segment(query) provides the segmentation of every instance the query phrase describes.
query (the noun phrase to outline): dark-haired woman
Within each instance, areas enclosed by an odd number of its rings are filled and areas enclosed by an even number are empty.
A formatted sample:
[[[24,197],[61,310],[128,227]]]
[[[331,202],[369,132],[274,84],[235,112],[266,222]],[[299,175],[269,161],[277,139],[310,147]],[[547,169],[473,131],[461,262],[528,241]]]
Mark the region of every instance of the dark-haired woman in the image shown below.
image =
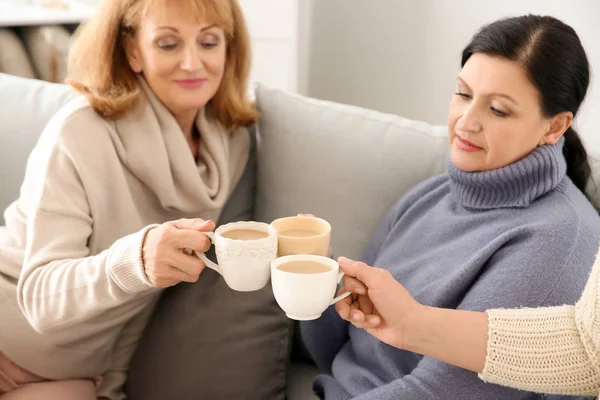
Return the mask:
[[[448,127],[450,150],[447,174],[433,178],[415,187],[391,209],[364,255],[365,264],[385,270],[384,274],[403,285],[417,302],[432,307],[477,311],[493,308],[556,306],[575,302],[583,290],[597,249],[600,235],[600,218],[582,191],[591,173],[586,153],[572,123],[586,93],[589,82],[589,64],[577,34],[569,27],[555,18],[529,15],[497,21],[482,28],[464,50],[456,91],[449,108]],[[302,323],[303,339],[318,365],[331,374],[318,376],[313,387],[321,399],[401,400],[438,398],[449,399],[535,399],[543,396],[483,382],[474,373],[413,352],[391,347],[368,333],[386,326],[386,315],[376,316],[369,295],[379,295],[380,304],[394,305],[396,291],[364,290],[362,295],[356,291],[359,286],[348,277],[348,288],[354,282],[354,296],[336,308],[343,318],[330,308],[320,320]],[[370,320],[380,323],[365,330]],[[352,314],[358,312],[359,320],[353,321]],[[523,344],[523,351],[535,351]]]

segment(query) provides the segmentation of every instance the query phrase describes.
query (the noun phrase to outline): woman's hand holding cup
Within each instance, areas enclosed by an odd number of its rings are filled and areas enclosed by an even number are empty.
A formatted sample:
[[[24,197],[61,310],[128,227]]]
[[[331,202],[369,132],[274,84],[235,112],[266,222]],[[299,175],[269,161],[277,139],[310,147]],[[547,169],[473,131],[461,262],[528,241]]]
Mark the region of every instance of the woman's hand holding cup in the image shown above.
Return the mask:
[[[142,248],[142,254],[145,272],[148,279],[153,285],[163,288],[173,286],[181,282],[196,282],[205,267],[205,263],[194,255],[188,254],[186,249],[204,252],[210,248],[210,239],[203,232],[212,232],[215,228],[215,224],[212,220],[205,221],[201,219],[179,219],[181,220],[167,222],[149,230],[146,235]]]
[[[387,270],[371,267],[364,263],[341,257],[337,260],[341,270],[345,273],[344,280],[344,286],[339,293],[352,292],[350,296],[336,304],[336,310],[341,318],[350,322],[356,327],[365,329],[369,333],[384,342],[395,347],[402,348],[405,337],[406,328],[410,326],[410,319],[422,312],[423,306],[412,298],[408,292]]]

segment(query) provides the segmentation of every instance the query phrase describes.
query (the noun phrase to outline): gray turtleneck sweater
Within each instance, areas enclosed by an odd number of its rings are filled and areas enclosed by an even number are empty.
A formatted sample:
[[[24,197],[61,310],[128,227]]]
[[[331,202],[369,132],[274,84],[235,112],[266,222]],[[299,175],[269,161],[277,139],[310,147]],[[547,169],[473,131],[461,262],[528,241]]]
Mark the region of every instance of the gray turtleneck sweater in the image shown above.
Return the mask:
[[[448,174],[430,179],[416,187],[393,207],[374,236],[364,256],[365,263],[389,270],[421,304],[438,307],[480,311],[492,308],[514,308],[574,304],[584,288],[598,245],[600,234],[600,216],[567,176],[561,141],[556,145],[540,147],[516,163],[493,171],[469,173],[459,170],[449,162]],[[318,366],[331,374],[318,376],[313,387],[321,399],[331,400],[514,399],[540,399],[544,396],[483,382],[473,373],[418,354],[392,348],[341,319],[331,306],[319,320],[301,323],[302,337]]]

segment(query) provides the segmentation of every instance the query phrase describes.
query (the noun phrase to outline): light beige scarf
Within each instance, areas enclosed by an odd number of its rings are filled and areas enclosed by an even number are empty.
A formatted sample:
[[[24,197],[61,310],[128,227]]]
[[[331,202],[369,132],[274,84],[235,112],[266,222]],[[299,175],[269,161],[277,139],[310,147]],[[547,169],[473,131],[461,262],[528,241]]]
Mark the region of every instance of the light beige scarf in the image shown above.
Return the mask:
[[[178,210],[185,214],[221,210],[241,176],[249,156],[250,139],[246,128],[240,128],[230,133],[217,121],[207,116],[204,108],[200,111],[196,119],[196,125],[200,134],[198,162],[194,157],[183,133],[174,117],[152,91],[144,79],[140,78],[141,96],[134,109],[115,122],[118,136],[115,145],[120,157],[137,177],[155,193],[162,207],[167,210]],[[145,144],[143,152],[137,147],[142,140]]]

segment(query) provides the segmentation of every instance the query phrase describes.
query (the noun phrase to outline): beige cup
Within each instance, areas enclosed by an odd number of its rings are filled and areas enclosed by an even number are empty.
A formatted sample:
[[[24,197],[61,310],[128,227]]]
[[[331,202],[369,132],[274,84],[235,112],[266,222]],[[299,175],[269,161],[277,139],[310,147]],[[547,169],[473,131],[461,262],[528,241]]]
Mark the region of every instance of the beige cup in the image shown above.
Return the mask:
[[[317,255],[327,257],[330,244],[331,230],[331,225],[323,219],[315,217],[305,216],[294,216],[274,220],[270,225],[277,231],[278,239],[278,257],[300,254],[306,254]]]

